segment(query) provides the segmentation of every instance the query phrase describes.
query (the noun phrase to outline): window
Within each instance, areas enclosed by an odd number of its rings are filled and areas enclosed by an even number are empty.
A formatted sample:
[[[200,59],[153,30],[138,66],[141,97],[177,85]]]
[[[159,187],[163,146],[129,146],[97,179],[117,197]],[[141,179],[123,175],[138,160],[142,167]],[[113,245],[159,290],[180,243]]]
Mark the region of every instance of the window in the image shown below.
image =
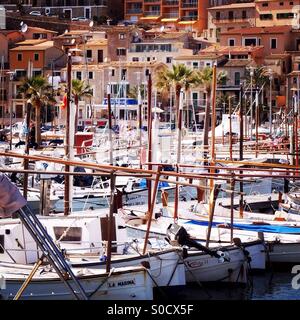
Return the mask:
[[[88,58],[92,58],[92,50],[87,50],[86,53],[86,57]]]
[[[124,48],[117,48],[117,56],[126,56],[126,49]]]
[[[233,11],[229,11],[228,14],[228,19],[232,20],[234,18],[234,14]]]
[[[133,57],[132,60],[134,62],[139,62],[139,58],[137,57]]]
[[[122,69],[121,72],[121,79],[126,79],[126,75],[127,71],[126,69]]]
[[[272,20],[273,19],[273,15],[271,14],[260,14],[260,20]]]
[[[295,4],[292,2],[288,3],[292,6]]]
[[[94,77],[94,73],[93,72],[89,72],[89,79],[91,79],[91,81]]]
[[[216,20],[220,20],[220,12],[218,10],[216,13]]]
[[[32,75],[33,73],[33,77],[41,76],[42,75],[42,71],[40,70],[33,70],[33,71]]]
[[[278,13],[277,15],[277,19],[292,19],[294,18],[294,14],[293,12],[290,12],[286,13]]]
[[[193,63],[193,69],[198,69],[199,67],[199,63],[195,61]]]
[[[111,76],[114,77],[115,75],[115,69],[111,69]]]
[[[23,56],[22,53],[18,53],[17,55],[17,59],[18,61],[22,61]]]
[[[257,39],[255,38],[245,38],[244,41],[244,45],[247,46],[256,46],[257,43]]]
[[[271,41],[271,49],[276,49],[277,47],[277,39],[276,38],[272,38]]]
[[[280,2],[279,5],[282,6],[284,5],[284,2]]]
[[[235,86],[236,86],[240,85],[240,72],[235,72],[234,75],[234,80]]]
[[[243,10],[242,13],[242,19],[246,19],[247,17],[247,11]]]
[[[127,37],[126,36],[124,33],[120,33],[119,35],[119,39],[122,40],[123,40]]]
[[[81,241],[82,235],[82,228],[80,227],[53,227],[56,240],[60,239],[60,241],[77,241],[75,242]],[[66,232],[66,235],[63,236],[64,232]]]
[[[166,63],[170,64],[171,62],[172,64],[172,57],[167,57],[166,59]]]
[[[36,53],[34,55],[34,61],[39,61],[39,55],[40,54]]]
[[[4,252],[4,235],[0,235],[0,254],[3,254]]]
[[[231,46],[235,46],[235,39],[229,39],[228,41],[228,45]]]
[[[81,71],[77,71],[76,73],[76,77],[78,80],[82,80],[82,72]]]
[[[268,7],[268,3],[263,3],[262,6],[264,7]]]

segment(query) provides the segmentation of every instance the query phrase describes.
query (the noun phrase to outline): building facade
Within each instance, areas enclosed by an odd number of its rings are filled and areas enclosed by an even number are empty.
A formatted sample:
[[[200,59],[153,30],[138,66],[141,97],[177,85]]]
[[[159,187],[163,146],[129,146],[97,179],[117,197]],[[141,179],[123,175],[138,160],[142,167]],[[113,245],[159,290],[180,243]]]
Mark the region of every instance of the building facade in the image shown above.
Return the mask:
[[[126,21],[137,22],[151,23],[153,24],[158,23],[162,25],[170,26],[176,28],[184,29],[188,28],[197,31],[203,30],[207,25],[207,9],[209,5],[209,0],[137,0],[125,0],[124,16]]]

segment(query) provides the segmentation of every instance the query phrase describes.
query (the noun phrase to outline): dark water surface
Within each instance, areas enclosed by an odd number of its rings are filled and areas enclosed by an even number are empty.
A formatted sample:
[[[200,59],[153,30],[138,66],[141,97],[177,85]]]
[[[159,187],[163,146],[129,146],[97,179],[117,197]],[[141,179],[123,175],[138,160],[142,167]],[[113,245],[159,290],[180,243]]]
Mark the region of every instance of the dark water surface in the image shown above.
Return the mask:
[[[275,272],[273,273],[268,272],[258,275],[253,275],[252,278],[253,285],[247,288],[235,287],[206,286],[204,289],[196,285],[190,286],[183,288],[176,293],[176,299],[189,300],[300,300],[300,289],[298,290],[293,289],[291,283],[294,275],[287,272]]]

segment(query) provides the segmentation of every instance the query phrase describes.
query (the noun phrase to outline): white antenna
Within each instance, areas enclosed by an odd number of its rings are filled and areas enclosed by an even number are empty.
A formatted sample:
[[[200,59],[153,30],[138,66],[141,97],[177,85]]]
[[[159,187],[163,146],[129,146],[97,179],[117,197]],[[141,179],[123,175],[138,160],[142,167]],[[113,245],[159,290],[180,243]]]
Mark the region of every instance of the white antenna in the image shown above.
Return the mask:
[[[94,20],[90,21],[89,26],[91,29],[94,25],[94,21],[92,21]]]
[[[26,33],[28,29],[28,25],[27,24],[23,24],[21,28],[21,32],[24,33]]]

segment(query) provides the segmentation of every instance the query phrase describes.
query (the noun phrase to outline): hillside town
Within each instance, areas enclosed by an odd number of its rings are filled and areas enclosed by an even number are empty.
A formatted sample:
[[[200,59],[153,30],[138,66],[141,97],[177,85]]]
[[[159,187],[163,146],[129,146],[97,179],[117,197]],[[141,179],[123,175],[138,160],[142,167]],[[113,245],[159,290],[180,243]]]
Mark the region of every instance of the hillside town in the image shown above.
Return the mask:
[[[300,238],[299,130],[300,124],[300,2],[293,0],[8,0],[0,5],[0,300],[127,300],[135,303],[131,310],[115,304],[105,315],[149,315],[137,305],[141,299],[163,303],[150,309],[161,317],[178,308],[172,301],[182,301],[181,312],[186,315],[194,311],[194,304],[184,305],[187,300],[299,300]]]

